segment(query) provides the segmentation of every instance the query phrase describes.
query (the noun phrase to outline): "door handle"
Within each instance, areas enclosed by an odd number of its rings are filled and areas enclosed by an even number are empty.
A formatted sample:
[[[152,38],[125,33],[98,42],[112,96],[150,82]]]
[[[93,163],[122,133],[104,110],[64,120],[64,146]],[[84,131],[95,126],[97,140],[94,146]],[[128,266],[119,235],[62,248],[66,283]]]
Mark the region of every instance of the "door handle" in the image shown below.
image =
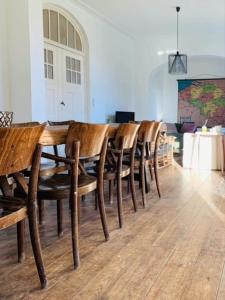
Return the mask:
[[[60,105],[65,106],[65,103],[63,101],[59,103],[62,104]]]

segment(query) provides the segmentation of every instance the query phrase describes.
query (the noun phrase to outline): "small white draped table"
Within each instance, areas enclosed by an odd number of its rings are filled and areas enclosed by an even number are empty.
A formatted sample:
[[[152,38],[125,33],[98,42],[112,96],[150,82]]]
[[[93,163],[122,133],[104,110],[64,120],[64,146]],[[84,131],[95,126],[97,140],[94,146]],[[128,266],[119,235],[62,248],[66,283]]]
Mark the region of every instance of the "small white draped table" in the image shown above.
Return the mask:
[[[225,144],[224,140],[225,138],[224,134],[220,133],[212,133],[208,132],[204,133],[200,132],[194,133],[196,134],[190,133],[185,133],[183,139],[184,139],[183,154],[183,167],[188,169],[211,170],[219,170],[224,171],[224,154]]]

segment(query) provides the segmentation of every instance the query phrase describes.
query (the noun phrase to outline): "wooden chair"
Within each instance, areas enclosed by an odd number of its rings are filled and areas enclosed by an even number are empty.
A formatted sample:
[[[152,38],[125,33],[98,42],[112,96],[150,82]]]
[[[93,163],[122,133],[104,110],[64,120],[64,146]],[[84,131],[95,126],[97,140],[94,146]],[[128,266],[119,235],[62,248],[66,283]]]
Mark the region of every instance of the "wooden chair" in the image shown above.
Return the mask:
[[[107,170],[104,174],[104,180],[109,181],[109,187],[110,199],[112,196],[112,192],[114,180],[116,180],[117,186],[117,197],[118,211],[119,225],[121,229],[123,225],[123,218],[122,195],[122,179],[128,176],[130,177],[132,198],[135,213],[137,211],[137,207],[135,190],[134,179],[134,158],[136,146],[137,138],[137,133],[139,126],[138,124],[124,123],[119,126],[116,133],[115,139],[112,143],[112,146],[108,148],[108,151],[106,169]],[[127,165],[123,164],[124,154],[129,156],[129,164]]]
[[[138,145],[135,158],[135,168],[139,170],[139,175],[134,177],[139,180],[142,192],[142,197],[143,207],[145,207],[146,197],[146,191],[149,192],[149,188],[150,184],[147,180],[147,167],[148,165],[152,181],[153,179],[153,168],[154,170],[157,191],[160,198],[161,196],[158,177],[158,158],[159,140],[161,123],[154,121],[149,121],[145,120],[147,121],[142,121],[139,129],[138,136],[138,141],[137,145]]]
[[[147,154],[149,154],[149,144],[151,143],[152,139],[153,132],[154,126],[155,121],[144,121],[140,123],[140,126],[138,132],[138,139],[136,152],[135,156],[134,167],[138,172],[139,173],[135,173],[134,179],[139,181],[141,189],[142,195],[142,199],[143,207],[145,207],[146,197],[146,188],[147,184],[149,184],[147,181],[147,170],[146,168],[148,164],[149,166],[149,158]],[[150,169],[151,173],[151,177],[152,175],[152,169]]]
[[[97,189],[98,193],[98,202],[105,239],[108,240],[109,236],[106,219],[103,189],[103,174],[108,138],[105,136],[109,125],[89,124],[75,122],[75,123],[70,124],[67,137],[65,150],[66,158],[61,157],[45,153],[42,154],[43,157],[67,164],[70,168],[69,174],[62,173],[58,173],[53,176],[40,179],[38,197],[40,201],[47,200],[57,200],[57,202],[61,202],[65,199],[70,199],[71,216],[72,236],[74,264],[75,269],[79,265],[78,242],[78,220],[80,213],[80,197],[89,193]],[[98,161],[98,177],[96,178],[87,174],[83,166],[82,162],[93,157]],[[60,236],[63,232],[62,224],[63,222],[63,218],[61,206],[57,206],[58,220],[58,235]],[[73,163],[77,165],[79,160],[79,176],[78,173],[78,169],[73,168]]]
[[[2,192],[2,196],[0,196],[0,230],[5,229],[17,223],[18,256],[18,261],[21,262],[25,258],[24,249],[25,219],[28,217],[31,241],[35,260],[42,288],[47,287],[47,279],[45,273],[42,257],[40,241],[37,220],[37,212],[36,195],[37,189],[39,168],[42,148],[38,143],[40,137],[44,129],[45,125],[38,125],[40,126],[8,128],[0,128],[0,185]],[[16,198],[12,189],[8,182],[7,177],[9,174],[13,176],[18,188],[22,191],[24,198]],[[28,186],[21,171],[22,171],[31,166],[30,176]]]
[[[156,122],[155,120],[151,137],[151,142],[148,143],[147,152],[148,161],[151,175],[151,176],[153,180],[152,171],[152,167],[154,170],[155,179],[158,195],[160,199],[161,196],[158,175],[158,154],[160,139],[160,130],[162,123],[160,122]]]
[[[41,164],[40,173],[40,177],[47,176],[51,176],[57,173],[65,172],[68,168],[68,166],[63,163],[57,162],[59,161],[55,161],[50,163],[46,163],[46,162]],[[39,216],[39,224],[43,225],[44,219],[43,221],[44,209],[44,202],[38,200]],[[58,126],[69,125],[75,121],[72,120],[69,120],[65,121],[48,121],[49,126]],[[57,214],[58,219],[60,219],[63,212],[63,205],[62,201],[57,201],[57,208],[58,216]],[[58,146],[59,145],[53,145],[53,151],[54,155],[58,156],[59,155]],[[60,224],[60,222],[57,223]]]

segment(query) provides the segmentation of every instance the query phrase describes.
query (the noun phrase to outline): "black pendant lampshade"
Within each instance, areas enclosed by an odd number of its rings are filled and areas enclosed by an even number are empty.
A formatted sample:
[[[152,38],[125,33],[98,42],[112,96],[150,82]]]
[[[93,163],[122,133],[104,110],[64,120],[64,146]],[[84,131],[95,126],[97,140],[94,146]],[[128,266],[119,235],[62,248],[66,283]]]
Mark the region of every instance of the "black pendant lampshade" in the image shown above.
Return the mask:
[[[169,74],[179,75],[188,73],[187,72],[187,55],[183,54],[180,54],[178,48],[179,50],[179,17],[180,7],[176,7],[177,15],[177,50],[176,54],[170,54],[168,57],[168,70]]]
[[[187,55],[183,54],[180,54],[178,50],[176,54],[170,54],[168,57],[168,63],[169,73],[172,74],[178,75],[182,74],[186,74],[187,72]]]

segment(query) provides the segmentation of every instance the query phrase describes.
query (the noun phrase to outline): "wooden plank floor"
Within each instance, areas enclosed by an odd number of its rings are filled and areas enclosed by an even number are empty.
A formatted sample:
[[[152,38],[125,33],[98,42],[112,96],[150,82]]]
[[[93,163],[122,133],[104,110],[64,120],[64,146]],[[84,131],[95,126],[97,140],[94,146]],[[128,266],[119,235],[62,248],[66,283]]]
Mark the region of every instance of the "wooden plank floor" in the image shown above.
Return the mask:
[[[65,200],[65,235],[59,240],[56,235],[56,208],[54,202],[46,203],[46,223],[41,228],[41,235],[45,265],[49,281],[49,287],[45,290],[39,290],[39,283],[30,246],[28,233],[26,247],[27,257],[25,262],[21,264],[16,264],[16,232],[14,228],[0,232],[0,299],[132,299],[191,299],[225,299],[225,271],[224,267],[225,259],[225,181],[219,172],[205,172],[197,173],[193,171],[184,170],[176,165],[159,171],[163,197],[159,200],[153,184],[151,193],[148,197],[148,205],[146,209],[141,208],[141,198],[138,190],[138,196],[140,209],[135,215],[132,210],[132,203],[128,197],[124,200],[125,214],[125,225],[122,230],[118,228],[116,209],[107,204],[107,213],[111,235],[109,243],[104,240],[98,213],[93,208],[93,197],[83,203],[80,242],[81,266],[79,270],[73,272],[72,263],[69,216],[68,206]]]

